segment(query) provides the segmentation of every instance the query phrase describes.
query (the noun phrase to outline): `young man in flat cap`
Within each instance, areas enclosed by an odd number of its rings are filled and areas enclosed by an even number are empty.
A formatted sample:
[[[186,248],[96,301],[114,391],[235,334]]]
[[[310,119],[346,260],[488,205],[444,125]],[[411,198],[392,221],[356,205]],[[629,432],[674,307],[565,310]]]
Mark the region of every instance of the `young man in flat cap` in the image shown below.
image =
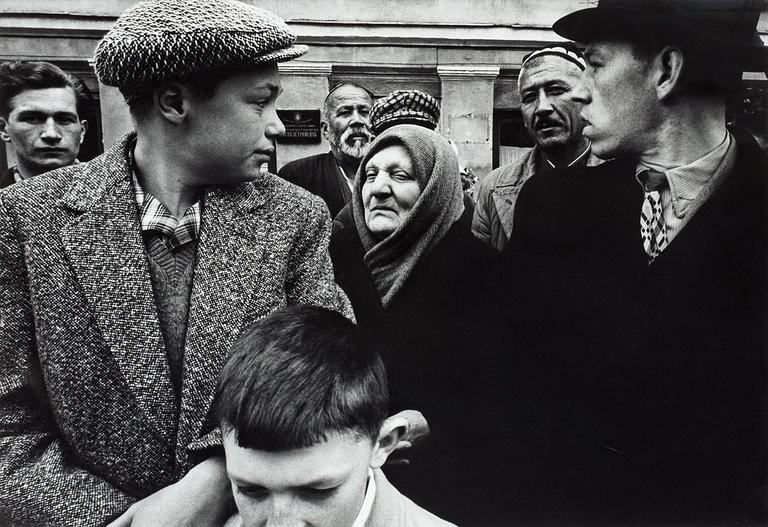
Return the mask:
[[[215,436],[202,435],[219,370],[236,335],[255,321],[285,304],[313,304],[351,314],[347,299],[335,284],[327,249],[330,221],[322,201],[259,168],[272,154],[274,138],[284,130],[274,106],[281,89],[276,63],[305,54],[282,20],[268,12],[234,0],[160,0],[138,4],[124,13],[98,46],[94,63],[101,82],[119,87],[128,102],[136,130],[93,161],[58,171],[0,192],[0,414],[0,523],[31,525],[101,525],[128,510],[116,525],[221,525],[232,502],[221,456],[208,449],[218,444]]]
[[[521,328],[527,328],[544,386],[553,387],[548,405],[550,463],[553,473],[550,495],[555,499],[562,517],[591,524],[625,525],[765,525],[768,521],[766,510],[766,352],[768,348],[768,224],[767,159],[750,135],[726,127],[726,96],[739,84],[743,71],[765,70],[767,54],[756,32],[759,3],[730,0],[685,1],[601,0],[597,7],[576,12],[557,21],[553,28],[562,36],[586,43],[587,69],[574,99],[584,105],[585,133],[598,157],[617,158],[595,168],[555,171],[527,183],[520,197],[511,241],[527,311],[521,311]]]
[[[343,83],[333,88],[326,97],[323,108],[322,131],[330,146],[330,152],[298,159],[283,166],[278,173],[283,178],[321,197],[326,203],[332,218],[351,200],[351,188],[361,160],[367,152],[373,137],[370,126],[370,113],[373,102],[372,94],[364,87],[351,83]]]
[[[582,135],[583,123],[580,114],[581,104],[573,100],[572,94],[577,87],[585,67],[585,62],[579,49],[571,43],[545,46],[529,54],[523,59],[518,81],[522,118],[528,132],[537,144],[518,160],[495,169],[484,178],[479,185],[478,198],[472,221],[472,232],[476,237],[499,251],[504,251],[512,231],[516,200],[524,184],[536,174],[557,167],[594,165],[600,162],[590,151],[590,142]]]

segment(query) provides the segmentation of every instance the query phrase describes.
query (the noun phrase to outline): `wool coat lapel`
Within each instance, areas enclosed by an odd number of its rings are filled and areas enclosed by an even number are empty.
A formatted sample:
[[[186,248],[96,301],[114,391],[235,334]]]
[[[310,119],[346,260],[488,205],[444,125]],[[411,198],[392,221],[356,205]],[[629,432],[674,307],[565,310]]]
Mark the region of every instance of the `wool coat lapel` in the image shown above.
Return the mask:
[[[72,185],[60,202],[74,213],[73,219],[61,229],[60,236],[65,254],[90,307],[97,325],[114,359],[118,364],[123,377],[145,417],[165,434],[174,417],[173,391],[144,248],[139,229],[138,214],[130,182],[130,171],[124,155],[106,159],[106,164],[84,172]]]
[[[262,224],[254,230],[253,211],[261,206],[268,197],[258,184],[242,184],[232,189],[221,187],[210,190],[205,198],[190,309],[185,352],[180,423],[177,452],[177,458],[184,459],[187,446],[199,436],[212,401],[217,375],[210,372],[220,372],[227,354],[212,350],[229,350],[239,334],[260,313],[254,313],[251,296],[258,288],[255,283],[275,283],[274,279],[261,279],[260,275],[270,272],[269,257],[265,253],[271,221],[258,215],[255,221]],[[284,290],[275,297],[284,297]]]

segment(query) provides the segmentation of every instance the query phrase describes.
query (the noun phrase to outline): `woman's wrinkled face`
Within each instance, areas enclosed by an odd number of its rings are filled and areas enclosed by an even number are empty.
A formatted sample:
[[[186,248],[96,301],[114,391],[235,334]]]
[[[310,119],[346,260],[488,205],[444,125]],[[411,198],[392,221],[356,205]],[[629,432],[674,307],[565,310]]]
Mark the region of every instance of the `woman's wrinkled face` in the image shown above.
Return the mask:
[[[402,146],[392,145],[381,150],[371,157],[365,167],[362,197],[365,213],[365,221],[368,228],[373,234],[380,238],[384,238],[390,234],[401,224],[420,196],[422,189],[416,179],[411,159],[406,150]]]

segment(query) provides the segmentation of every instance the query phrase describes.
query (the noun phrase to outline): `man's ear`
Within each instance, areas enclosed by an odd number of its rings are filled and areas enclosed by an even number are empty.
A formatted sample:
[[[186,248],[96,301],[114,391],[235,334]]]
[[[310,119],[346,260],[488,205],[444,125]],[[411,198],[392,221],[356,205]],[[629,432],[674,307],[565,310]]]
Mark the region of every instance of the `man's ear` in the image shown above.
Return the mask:
[[[83,142],[87,131],[88,126],[88,122],[87,120],[83,120],[81,121],[80,122],[81,128],[79,144],[80,142],[81,146]]]
[[[12,142],[10,136],[7,130],[8,124],[6,117],[0,117],[0,140],[8,143]]]
[[[657,55],[655,61],[656,72],[655,81],[655,88],[657,97],[661,102],[669,98],[679,84],[685,61],[682,51],[678,48],[674,46],[665,46]]]
[[[408,420],[398,414],[387,418],[382,425],[371,459],[370,467],[374,469],[379,468],[384,464],[389,456],[396,448],[408,430],[409,424]]]
[[[329,133],[329,125],[325,120],[321,120],[321,131],[324,137],[330,142]]]
[[[189,91],[187,87],[178,83],[172,83],[154,91],[154,101],[161,115],[168,121],[174,124],[179,124],[183,122],[187,116],[189,108]]]

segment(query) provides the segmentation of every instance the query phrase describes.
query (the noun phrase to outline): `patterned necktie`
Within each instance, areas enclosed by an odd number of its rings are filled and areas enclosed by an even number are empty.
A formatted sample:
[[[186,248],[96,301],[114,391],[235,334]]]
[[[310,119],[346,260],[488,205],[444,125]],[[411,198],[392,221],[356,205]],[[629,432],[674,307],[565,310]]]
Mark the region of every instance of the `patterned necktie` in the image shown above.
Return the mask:
[[[648,256],[648,264],[652,263],[657,256],[661,253],[668,243],[663,211],[661,201],[660,191],[666,184],[666,177],[664,173],[650,170],[646,170],[640,174],[640,180],[644,182],[644,201],[642,206],[640,219],[641,235],[644,249]]]

